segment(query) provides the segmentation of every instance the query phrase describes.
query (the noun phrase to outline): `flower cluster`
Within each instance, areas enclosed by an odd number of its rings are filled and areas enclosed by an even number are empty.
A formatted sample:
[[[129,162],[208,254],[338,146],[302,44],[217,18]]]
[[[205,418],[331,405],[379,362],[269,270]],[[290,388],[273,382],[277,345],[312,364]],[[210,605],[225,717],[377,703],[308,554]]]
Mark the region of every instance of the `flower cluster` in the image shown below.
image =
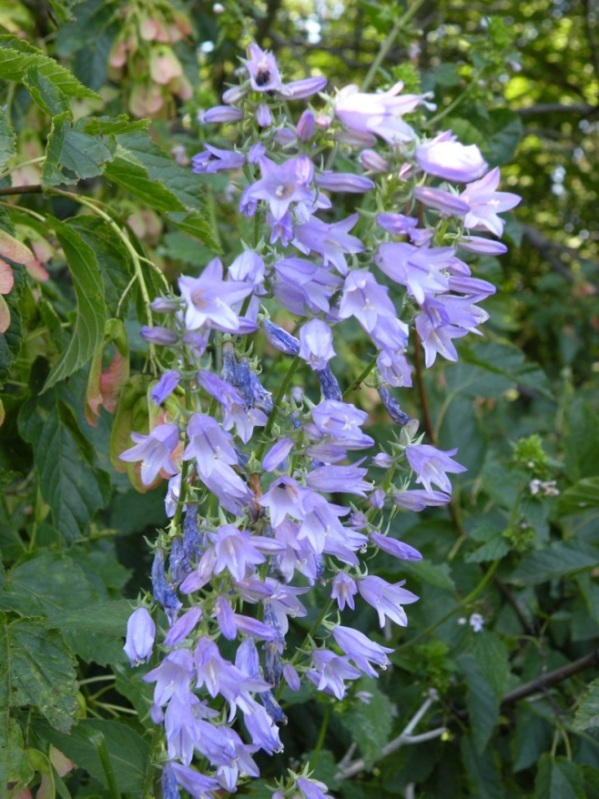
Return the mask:
[[[422,442],[417,423],[402,410],[392,390],[412,385],[407,343],[413,326],[429,367],[438,355],[456,361],[455,339],[477,330],[487,315],[477,304],[495,290],[490,284],[473,276],[461,253],[503,251],[503,245],[471,231],[502,232],[503,222],[496,214],[517,204],[517,196],[497,191],[498,170],[489,170],[477,146],[462,146],[450,132],[423,141],[404,116],[431,107],[426,95],[402,95],[400,83],[383,94],[365,94],[350,86],[331,97],[321,94],[324,109],[305,108],[294,123],[285,112],[291,101],[312,99],[326,87],[322,77],[284,84],[275,58],[252,44],[245,65],[245,83],[226,91],[223,104],[204,113],[204,123],[241,123],[246,144],[237,150],[208,146],[192,160],[197,173],[227,171],[234,191],[245,173],[248,182],[239,190],[239,212],[265,222],[265,238],[238,253],[226,267],[216,258],[196,277],[181,276],[178,295],[156,299],[151,307],[164,324],[142,329],[142,335],[164,354],[165,370],[150,395],[162,412],[149,434],[133,434],[135,445],[120,456],[137,467],[144,486],[169,478],[166,508],[172,524],[157,540],[152,571],[153,600],[163,609],[168,625],[156,664],[143,678],[154,685],[152,721],[164,725],[163,794],[174,799],[182,788],[195,798],[235,789],[240,779],[259,775],[254,753],[281,751],[280,727],[286,720],[279,702],[282,689],[297,691],[304,680],[341,701],[353,681],[388,665],[391,650],[351,627],[351,610],[370,605],[381,624],[407,625],[406,607],[418,598],[401,583],[391,583],[368,571],[366,564],[378,550],[403,561],[422,557],[414,547],[386,533],[385,512],[416,511],[450,501],[450,474],[465,471],[453,455]],[[378,448],[367,430],[368,412],[351,401],[343,388],[357,379],[335,368],[336,347],[349,326],[361,327],[372,348],[372,362],[358,378],[375,386],[393,426],[385,449]],[[142,606],[131,616],[125,649],[134,666],[148,660],[154,650],[156,628],[149,611]],[[292,619],[307,616],[310,591],[328,595],[302,646],[291,649],[287,644]],[[324,797],[327,789],[304,771],[281,784],[272,796]],[[332,194],[360,195],[365,207],[341,220],[335,217]],[[335,171],[333,153],[339,153],[354,171]],[[277,364],[276,379],[262,372],[266,361]]]

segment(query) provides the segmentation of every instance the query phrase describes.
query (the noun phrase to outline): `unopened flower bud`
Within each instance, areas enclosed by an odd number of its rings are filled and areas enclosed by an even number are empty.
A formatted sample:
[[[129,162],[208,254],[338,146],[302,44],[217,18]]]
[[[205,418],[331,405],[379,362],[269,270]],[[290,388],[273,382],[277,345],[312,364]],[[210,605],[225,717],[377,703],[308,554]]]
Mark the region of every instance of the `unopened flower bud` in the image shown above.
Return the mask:
[[[372,189],[376,186],[369,178],[351,173],[336,173],[331,171],[327,171],[315,177],[315,182],[319,188],[336,192],[357,193],[362,193]]]
[[[132,666],[136,666],[144,662],[147,662],[151,656],[156,632],[155,624],[146,608],[140,607],[132,613],[128,620],[127,627],[126,642],[123,648],[130,660]]]
[[[151,343],[166,346],[176,344],[180,337],[173,331],[167,328],[159,326],[151,327],[143,326],[140,330],[140,334],[143,339]]]
[[[209,109],[201,114],[201,122],[206,124],[211,123],[232,123],[240,121],[243,117],[243,112],[239,109],[228,106],[216,106]]]
[[[376,172],[388,172],[390,167],[389,162],[373,149],[364,149],[359,155],[359,159],[360,163],[364,169]]]
[[[305,142],[309,141],[314,135],[316,125],[314,113],[307,109],[301,116],[297,124],[297,128],[296,129],[298,138],[302,141]]]

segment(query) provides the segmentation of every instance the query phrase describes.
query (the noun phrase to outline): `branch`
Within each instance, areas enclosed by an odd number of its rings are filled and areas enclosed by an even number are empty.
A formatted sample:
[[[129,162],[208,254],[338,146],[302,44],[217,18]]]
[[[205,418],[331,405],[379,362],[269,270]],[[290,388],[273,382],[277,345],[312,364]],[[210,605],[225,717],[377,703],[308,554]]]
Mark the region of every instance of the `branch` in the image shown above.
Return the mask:
[[[404,745],[416,744],[440,737],[447,731],[445,727],[438,728],[416,735],[411,734],[414,729],[433,703],[438,699],[437,693],[431,689],[428,697],[399,735],[383,747],[374,762],[381,760]],[[347,779],[362,771],[366,768],[365,760],[360,758],[350,763],[351,756],[356,747],[353,743],[348,752],[339,764],[339,769],[335,777],[336,781]]]
[[[4,196],[26,194],[40,193],[43,191],[43,187],[40,185],[29,185],[27,186],[19,186],[4,188],[0,188],[0,196]]]
[[[567,280],[570,282],[574,282],[574,277],[570,270],[563,262],[558,252],[565,253],[573,257],[577,257],[577,253],[574,249],[555,243],[541,233],[535,228],[528,225],[521,225],[524,238],[544,257],[547,262]]]
[[[572,676],[593,666],[599,666],[599,648],[591,653],[581,658],[555,670],[544,674],[506,694],[501,701],[502,707],[516,702],[539,691],[544,691],[548,688],[559,683]]]
[[[566,104],[555,102],[553,103],[541,103],[529,106],[513,109],[514,113],[522,117],[526,117],[554,113],[572,114],[586,116],[593,116],[599,113],[599,106],[592,105],[585,103],[578,103]]]

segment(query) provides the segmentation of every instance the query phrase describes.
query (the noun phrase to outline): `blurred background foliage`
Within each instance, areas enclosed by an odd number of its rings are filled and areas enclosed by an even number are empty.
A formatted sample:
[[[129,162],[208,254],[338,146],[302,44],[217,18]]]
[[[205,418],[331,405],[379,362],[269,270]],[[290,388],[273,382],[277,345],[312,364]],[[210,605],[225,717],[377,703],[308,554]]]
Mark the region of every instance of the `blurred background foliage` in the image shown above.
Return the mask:
[[[113,330],[105,342],[108,351],[127,350],[133,370],[142,368],[146,351],[136,332],[145,299],[138,287],[125,294],[138,256],[150,258],[170,280],[183,271],[196,274],[220,247],[225,259],[239,247],[233,202],[220,175],[198,183],[187,167],[203,142],[226,143],[228,129],[199,125],[198,113],[218,102],[251,39],[276,53],[287,80],[323,73],[332,92],[351,82],[385,88],[402,79],[408,91],[432,91],[438,123],[481,147],[490,164],[502,166],[502,187],[525,198],[508,221],[509,254],[483,260],[478,273],[498,285],[498,294],[484,305],[491,314],[483,339],[461,341],[458,364],[439,364],[400,400],[441,448],[456,447],[469,472],[456,481],[451,507],[393,517],[393,530],[424,552],[425,560],[400,570],[380,555],[379,574],[402,580],[423,599],[411,608],[409,629],[391,634],[394,669],[376,682],[364,680],[369,703],[355,696],[335,705],[306,693],[288,707],[287,756],[300,761],[311,749],[318,776],[347,799],[376,796],[574,799],[599,796],[599,610],[597,572],[599,549],[599,158],[599,7],[594,0],[367,2],[360,0],[237,2],[63,0],[0,3],[0,55],[16,38],[55,59],[93,92],[72,91],[68,121],[61,92],[48,87],[42,69],[0,82],[0,229],[26,242],[37,258],[27,271],[15,266],[16,287],[6,300],[14,323],[0,342],[2,392],[0,545],[4,566],[0,608],[3,654],[0,658],[0,794],[7,784],[10,796],[37,796],[107,797],[144,795],[150,758],[146,692],[120,652],[129,603],[148,583],[149,555],[143,538],[164,522],[161,490],[138,495],[108,461],[113,417],[103,410],[93,429],[84,418],[87,364],[40,396],[39,390],[67,344],[77,301],[65,262],[85,256],[85,244],[98,253],[108,309],[119,307],[128,336]],[[129,381],[116,419],[123,430],[138,411],[148,381],[138,377]],[[52,475],[59,454],[85,470],[86,485],[68,519],[74,473]],[[387,420],[369,394],[373,433],[385,440]],[[363,345],[357,336],[341,355],[358,374]],[[47,449],[48,419],[54,419],[59,451]],[[245,788],[247,796],[271,796],[265,781]],[[264,766],[267,777],[285,767],[279,756]],[[399,736],[441,731],[430,739],[399,741]],[[125,230],[134,254],[109,224],[110,218]],[[90,216],[86,196],[109,216]],[[64,753],[78,768],[66,772],[57,753]],[[362,758],[350,778],[343,770],[352,758]],[[134,153],[141,173],[124,171]],[[155,295],[160,281],[150,275],[147,290]],[[369,633],[373,620],[366,616],[357,622]],[[408,722],[424,707],[417,729]]]

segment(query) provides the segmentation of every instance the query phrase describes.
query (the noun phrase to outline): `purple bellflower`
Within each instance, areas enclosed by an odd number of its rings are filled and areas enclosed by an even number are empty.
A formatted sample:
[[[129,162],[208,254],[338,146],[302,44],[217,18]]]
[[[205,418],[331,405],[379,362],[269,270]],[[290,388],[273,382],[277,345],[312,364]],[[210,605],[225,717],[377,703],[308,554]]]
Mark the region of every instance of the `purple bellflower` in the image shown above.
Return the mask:
[[[293,202],[301,202],[312,204],[315,199],[315,191],[309,187],[313,178],[313,165],[308,157],[303,155],[286,161],[280,165],[263,156],[259,161],[262,178],[244,190],[240,202],[240,207],[242,211],[258,200],[268,202],[271,214],[275,220],[280,220],[285,214]]]
[[[405,448],[405,452],[409,465],[416,473],[418,482],[422,483],[428,492],[432,492],[432,484],[436,485],[442,492],[451,492],[451,486],[447,473],[461,473],[467,471],[465,467],[453,460],[451,456],[456,455],[457,449],[442,451],[430,445],[412,445]]]
[[[252,286],[240,281],[223,281],[223,266],[218,259],[214,259],[205,268],[199,278],[183,277],[179,278],[179,288],[186,305],[185,318],[185,323],[188,330],[192,331],[205,326],[226,332],[239,332],[241,322],[231,306],[247,297],[252,291]]]
[[[415,154],[416,161],[422,170],[431,175],[455,182],[468,183],[482,177],[487,171],[488,167],[477,145],[462,145],[450,131],[446,131],[435,138],[416,147]]]
[[[498,217],[498,213],[510,210],[520,203],[521,197],[512,193],[497,191],[500,178],[499,168],[495,167],[480,180],[470,183],[460,195],[460,199],[468,205],[468,211],[464,220],[464,227],[474,229],[485,229],[499,237],[502,235],[505,222]]]
[[[171,477],[178,472],[172,458],[173,454],[179,443],[179,427],[174,424],[162,424],[156,426],[148,436],[132,432],[131,437],[136,445],[120,454],[120,459],[127,462],[136,462],[141,461],[141,480],[144,486],[148,486],[152,484],[161,470]]]
[[[131,614],[127,623],[127,629],[126,642],[123,648],[129,659],[132,666],[136,666],[144,662],[148,661],[152,654],[156,631],[155,624],[146,608],[140,607]]]

